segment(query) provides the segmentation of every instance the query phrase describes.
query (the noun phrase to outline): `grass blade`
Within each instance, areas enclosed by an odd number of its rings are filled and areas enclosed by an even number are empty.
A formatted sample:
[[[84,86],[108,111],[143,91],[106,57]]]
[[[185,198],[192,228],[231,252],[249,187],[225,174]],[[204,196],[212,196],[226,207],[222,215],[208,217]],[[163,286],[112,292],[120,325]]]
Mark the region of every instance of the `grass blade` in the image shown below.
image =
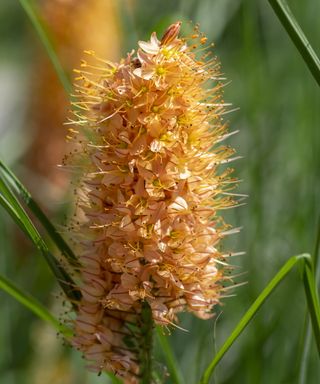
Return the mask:
[[[45,242],[42,238],[31,220],[13,193],[0,177],[0,203],[6,210],[17,224],[30,239],[33,243],[41,252],[66,295],[73,302],[80,300],[80,295],[78,291],[76,291],[74,287],[75,285],[73,281],[66,271],[56,258],[50,252]]]
[[[64,70],[56,53],[44,23],[41,18],[35,6],[31,0],[19,0],[22,7],[25,11],[29,18],[39,37],[58,76],[61,83],[65,90],[69,96],[72,90],[72,86],[67,75]]]
[[[109,378],[113,384],[123,384],[123,381],[119,379],[111,372],[105,372],[105,375],[109,377]]]
[[[213,373],[216,366],[235,341],[240,335],[250,322],[254,316],[270,295],[279,284],[288,274],[296,264],[302,261],[305,262],[307,259],[311,264],[311,256],[308,254],[302,254],[300,255],[291,257],[283,266],[264,289],[245,314],[241,319],[217,353],[214,358],[205,371],[200,381],[200,384],[208,384],[211,376]],[[315,307],[315,315],[317,319],[317,305],[315,304],[316,298],[314,297],[314,293],[312,289],[310,289],[309,284],[312,286],[312,280],[308,274],[308,280],[306,284],[308,284],[308,295],[310,296],[312,311]]]
[[[314,78],[320,87],[320,61],[317,55],[310,44],[302,30],[291,11],[286,1],[284,0],[268,0],[270,4],[280,21],[303,58]]]
[[[71,330],[60,323],[40,302],[30,295],[23,292],[17,287],[9,280],[0,274],[0,288],[10,295],[19,302],[30,310],[40,318],[45,321],[52,325],[58,332],[62,334],[66,337],[70,337],[72,335]]]
[[[34,241],[34,240],[32,236],[33,234],[27,230],[26,226],[23,223],[21,218],[17,212],[7,199],[4,197],[2,193],[0,193],[0,205],[4,206],[3,207],[9,214],[15,222],[26,235],[30,238],[33,243]]]
[[[313,253],[314,265],[315,270],[316,278],[317,279],[319,259],[320,249],[320,217],[319,215],[318,222],[316,236]]]
[[[45,321],[51,325],[60,333],[66,338],[70,338],[73,334],[71,329],[67,327],[62,324],[48,311],[46,307],[42,305],[39,301],[30,295],[23,292],[16,286],[13,282],[1,275],[0,276],[0,288],[19,302],[41,319]],[[111,379],[112,384],[120,384],[123,382],[117,378],[110,372],[105,374]]]
[[[181,372],[179,369],[178,364],[172,350],[168,340],[166,336],[164,336],[164,335],[161,328],[157,327],[156,329],[158,341],[163,351],[171,376],[172,381],[176,384],[180,384],[184,382],[184,380]]]
[[[50,252],[46,245],[37,232],[32,223],[29,225],[25,225],[24,221],[15,209],[3,195],[2,188],[0,188],[0,205],[2,205],[18,225],[25,233],[43,254],[46,260],[57,279],[61,287],[67,296],[74,302],[78,301],[80,298],[78,291],[73,290],[74,283],[67,273]],[[60,324],[58,320],[41,304],[33,297],[24,293],[15,286],[11,281],[0,275],[0,288],[5,291],[25,306],[42,319],[48,322],[56,328],[58,332],[62,333],[65,337],[69,337],[72,335],[72,331],[68,328]],[[105,373],[111,380],[113,384],[120,384],[123,383],[110,372]],[[2,180],[0,178],[0,187],[3,187],[1,184]]]
[[[311,322],[316,343],[319,355],[320,357],[320,311],[319,300],[315,282],[313,267],[311,261],[305,263],[305,266],[303,275],[303,279],[307,301]]]
[[[1,202],[4,207],[12,217],[14,220],[36,246],[40,251],[47,251],[48,249],[38,232],[24,210],[14,195],[2,179],[0,177],[0,192]]]
[[[312,334],[309,314],[307,309],[305,317],[305,323],[303,329],[302,336],[301,351],[298,360],[298,375],[299,379],[298,380],[299,384],[302,384],[306,382],[306,378],[308,365],[309,356],[311,344],[311,338]],[[320,239],[320,216],[318,220],[317,230],[315,240],[314,248],[312,256],[313,256],[314,270],[315,286],[318,287],[319,277],[319,266],[318,259],[319,261]]]
[[[70,263],[72,265],[77,265],[78,263],[76,257],[73,252],[69,246],[60,234],[35,201],[29,192],[13,173],[0,159],[0,171],[5,181],[13,190],[25,203],[37,218],[42,225],[45,229],[50,237],[57,247]]]

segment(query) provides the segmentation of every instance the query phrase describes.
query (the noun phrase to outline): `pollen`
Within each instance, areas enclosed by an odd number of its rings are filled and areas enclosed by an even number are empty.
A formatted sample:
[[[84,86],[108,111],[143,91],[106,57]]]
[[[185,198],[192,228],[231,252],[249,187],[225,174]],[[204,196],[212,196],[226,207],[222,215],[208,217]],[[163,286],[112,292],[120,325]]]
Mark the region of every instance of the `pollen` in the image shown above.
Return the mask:
[[[166,70],[164,67],[158,66],[156,69],[156,74],[160,76],[165,74]]]

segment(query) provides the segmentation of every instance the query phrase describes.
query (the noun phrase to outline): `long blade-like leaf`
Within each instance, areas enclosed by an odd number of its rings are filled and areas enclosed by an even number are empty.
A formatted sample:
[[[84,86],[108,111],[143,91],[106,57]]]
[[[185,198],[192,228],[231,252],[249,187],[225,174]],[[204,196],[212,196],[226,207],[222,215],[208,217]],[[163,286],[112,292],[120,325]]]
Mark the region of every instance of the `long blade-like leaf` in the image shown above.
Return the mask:
[[[159,326],[156,330],[157,334],[157,338],[160,345],[163,351],[164,356],[166,360],[173,383],[178,384],[180,384],[184,382],[184,380],[181,372],[168,340],[166,336],[164,336],[163,331]]]
[[[301,262],[305,262],[307,259],[311,264],[311,256],[308,254],[303,254],[291,257],[283,266],[280,270],[272,279],[264,289],[245,314],[238,323],[225,342],[219,350],[212,361],[207,368],[204,373],[200,381],[201,384],[208,384],[211,376],[213,373],[216,366],[225,354],[233,344],[250,322],[254,316],[266,300],[271,294],[279,284],[288,274],[297,263]],[[314,305],[315,297],[311,291],[311,305]],[[312,284],[312,281],[308,280],[308,284]]]
[[[285,0],[268,0],[270,4],[280,21],[303,58],[314,78],[320,86],[320,61],[317,55],[303,32]]]
[[[75,288],[75,284],[74,282],[63,267],[51,253],[48,248],[45,242],[42,238],[31,220],[13,193],[3,180],[0,177],[0,203],[24,232],[41,252],[45,258],[61,287],[67,296],[73,303],[80,299],[80,293]]]
[[[305,290],[306,297],[313,330],[313,332],[315,339],[319,355],[320,357],[320,313],[319,300],[317,291],[315,281],[313,266],[311,262],[306,262],[303,275],[303,279]]]
[[[73,252],[69,246],[63,238],[32,197],[30,193],[9,168],[0,160],[0,175],[4,180],[12,189],[24,202],[28,206],[31,211],[37,218],[47,232],[50,237],[57,247],[66,258],[73,266],[78,264],[76,257]]]
[[[60,323],[40,302],[30,295],[23,292],[12,282],[8,279],[0,275],[0,289],[2,289],[30,310],[43,320],[51,324],[55,329],[66,337],[73,335],[70,329]]]
[[[68,95],[70,95],[72,88],[70,81],[63,68],[56,53],[45,26],[35,6],[31,0],[18,0],[25,11],[34,27],[49,57],[63,87]]]
[[[302,384],[306,382],[306,378],[309,356],[311,344],[311,338],[312,336],[309,311],[307,307],[305,318],[305,321],[302,333],[301,351],[299,357],[298,375],[299,379],[298,380],[299,384]],[[318,264],[320,249],[320,216],[318,222],[314,245],[313,253],[312,255],[314,263],[314,270],[315,286],[318,287],[319,279],[319,262]]]
[[[30,295],[23,292],[16,286],[13,282],[1,275],[0,276],[0,289],[4,290],[7,293],[31,311],[37,316],[41,319],[47,322],[51,325],[60,333],[66,338],[70,338],[73,333],[71,329],[62,324],[48,311],[46,307],[42,305],[39,301]],[[120,384],[123,382],[114,376],[111,372],[106,372],[107,376],[111,379],[112,384]]]

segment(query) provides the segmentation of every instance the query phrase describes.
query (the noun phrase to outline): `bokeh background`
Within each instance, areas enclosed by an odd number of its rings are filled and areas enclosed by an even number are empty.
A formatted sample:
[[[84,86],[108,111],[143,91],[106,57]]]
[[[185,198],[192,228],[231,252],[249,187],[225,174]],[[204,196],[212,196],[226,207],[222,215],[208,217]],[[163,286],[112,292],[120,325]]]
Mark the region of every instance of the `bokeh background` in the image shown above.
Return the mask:
[[[196,383],[203,369],[245,311],[288,257],[303,252],[312,252],[315,240],[317,216],[320,211],[320,95],[318,87],[266,0],[126,0],[36,0],[62,63],[72,77],[72,67],[78,67],[83,49],[94,49],[103,57],[116,60],[155,30],[161,34],[169,24],[178,20],[199,22],[208,39],[215,42],[215,53],[220,57],[223,70],[230,83],[225,89],[225,100],[232,103],[238,110],[226,116],[232,130],[241,130],[228,141],[243,158],[235,163],[236,175],[243,181],[237,190],[248,195],[245,205],[227,213],[227,220],[235,226],[242,226],[242,232],[225,242],[225,248],[246,251],[246,255],[234,259],[235,273],[242,274],[237,281],[247,281],[246,285],[239,287],[217,312],[221,314],[217,320],[201,321],[188,314],[181,316],[181,325],[189,332],[175,331],[169,336],[187,384]],[[70,201],[69,177],[56,167],[65,152],[65,121],[68,108],[66,96],[38,39],[18,1],[0,0],[0,156],[13,169],[57,226],[62,229]],[[298,271],[294,271],[281,285],[218,366],[213,382],[221,384],[289,384],[298,382],[306,304]],[[53,330],[4,293],[0,291],[0,383],[5,384],[88,384],[107,383],[109,379],[87,373],[79,354],[64,346]],[[59,315],[63,314],[62,299],[54,279],[38,252],[34,250],[5,212],[0,209],[0,273],[14,280],[21,288],[35,296]],[[320,53],[320,2],[316,0],[289,0],[292,10],[316,51]],[[320,367],[315,345],[312,340],[304,383],[315,384],[320,382]],[[164,358],[156,346],[156,355],[160,365]]]

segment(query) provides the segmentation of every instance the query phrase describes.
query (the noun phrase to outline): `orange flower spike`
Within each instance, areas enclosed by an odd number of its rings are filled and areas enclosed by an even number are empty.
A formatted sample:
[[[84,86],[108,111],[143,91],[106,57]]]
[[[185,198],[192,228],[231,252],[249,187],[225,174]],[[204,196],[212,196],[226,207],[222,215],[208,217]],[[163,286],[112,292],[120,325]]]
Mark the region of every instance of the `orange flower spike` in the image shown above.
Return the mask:
[[[90,56],[98,62],[93,65],[87,64],[76,85],[79,109],[71,121],[78,133],[74,135],[75,151],[71,157],[73,163],[81,162],[81,170],[78,206],[83,215],[74,226],[74,236],[77,240],[82,267],[79,274],[79,285],[82,295],[74,325],[73,345],[82,352],[93,371],[111,370],[126,383],[136,384],[142,371],[143,360],[138,352],[142,347],[140,328],[143,309],[148,306],[154,322],[161,325],[177,325],[179,312],[188,311],[203,319],[213,317],[212,311],[223,295],[223,285],[229,267],[219,249],[219,241],[227,235],[236,232],[227,226],[219,215],[219,211],[236,205],[231,190],[235,184],[229,168],[219,171],[220,165],[232,161],[233,150],[219,143],[229,136],[221,119],[227,105],[223,102],[221,76],[217,60],[204,52],[206,39],[195,27],[199,47],[188,46],[187,39],[179,39],[180,21],[168,28],[160,41],[154,32],[148,42],[140,41],[136,57],[133,52],[117,64],[97,58],[91,51]]]

